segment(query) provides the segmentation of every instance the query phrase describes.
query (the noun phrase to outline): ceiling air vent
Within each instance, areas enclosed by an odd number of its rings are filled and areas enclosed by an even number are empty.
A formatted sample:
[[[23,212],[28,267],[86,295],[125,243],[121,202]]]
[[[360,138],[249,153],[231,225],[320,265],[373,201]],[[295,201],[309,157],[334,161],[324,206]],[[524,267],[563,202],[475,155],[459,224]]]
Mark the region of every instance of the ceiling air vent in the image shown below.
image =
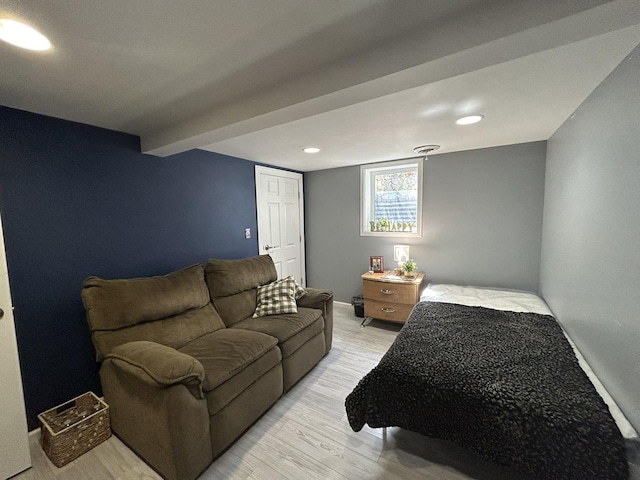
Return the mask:
[[[421,155],[424,155],[425,157],[430,153],[440,148],[440,146],[438,145],[424,145],[422,146],[416,147],[413,149],[414,153]]]

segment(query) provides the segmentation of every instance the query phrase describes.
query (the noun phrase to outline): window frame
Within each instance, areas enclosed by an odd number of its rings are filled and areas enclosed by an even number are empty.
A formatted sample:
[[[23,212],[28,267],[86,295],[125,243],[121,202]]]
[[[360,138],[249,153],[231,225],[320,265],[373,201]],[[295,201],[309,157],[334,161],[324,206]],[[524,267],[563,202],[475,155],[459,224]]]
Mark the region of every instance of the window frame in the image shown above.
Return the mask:
[[[405,159],[360,165],[360,236],[383,237],[397,237],[422,238],[423,223],[422,219],[423,195],[423,169],[424,157],[413,157]],[[396,231],[374,232],[368,231],[370,213],[373,209],[372,205],[373,199],[373,187],[371,179],[374,174],[381,171],[389,170],[414,165],[417,171],[417,200],[416,225],[413,233]]]

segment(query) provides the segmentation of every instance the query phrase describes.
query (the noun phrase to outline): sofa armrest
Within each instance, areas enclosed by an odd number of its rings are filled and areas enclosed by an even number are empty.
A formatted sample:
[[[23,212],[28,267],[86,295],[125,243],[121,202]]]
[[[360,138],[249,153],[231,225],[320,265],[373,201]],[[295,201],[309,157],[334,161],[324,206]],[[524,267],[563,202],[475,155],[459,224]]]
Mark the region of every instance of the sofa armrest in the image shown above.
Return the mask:
[[[305,294],[297,300],[297,305],[301,307],[323,309],[327,301],[333,299],[333,292],[331,291],[314,288],[306,287],[305,290]]]
[[[326,354],[330,351],[332,344],[333,320],[333,301],[334,295],[332,291],[307,287],[306,289],[306,294],[297,300],[298,307],[314,308],[322,310],[322,312],[325,324],[325,334]]]
[[[189,355],[180,352],[170,347],[150,341],[135,341],[116,346],[105,358],[110,359],[113,365],[151,386],[157,388],[164,388],[181,383],[186,386],[195,398],[204,399],[202,387],[205,374],[203,365],[197,360]]]

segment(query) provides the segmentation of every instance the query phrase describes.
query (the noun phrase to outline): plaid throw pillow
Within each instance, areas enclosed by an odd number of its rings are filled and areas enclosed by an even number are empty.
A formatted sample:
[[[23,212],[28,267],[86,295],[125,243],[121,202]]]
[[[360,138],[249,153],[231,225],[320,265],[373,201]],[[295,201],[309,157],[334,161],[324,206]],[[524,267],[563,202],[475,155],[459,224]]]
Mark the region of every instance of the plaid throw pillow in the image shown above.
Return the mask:
[[[304,296],[307,292],[305,288],[297,284],[294,279],[295,287],[295,291],[294,296],[296,300],[297,300]],[[293,279],[294,278],[290,276],[286,278],[289,278]]]
[[[257,298],[257,308],[252,318],[271,315],[287,313],[297,313],[297,308],[295,296],[296,283],[292,277],[285,278],[263,286],[258,287]]]

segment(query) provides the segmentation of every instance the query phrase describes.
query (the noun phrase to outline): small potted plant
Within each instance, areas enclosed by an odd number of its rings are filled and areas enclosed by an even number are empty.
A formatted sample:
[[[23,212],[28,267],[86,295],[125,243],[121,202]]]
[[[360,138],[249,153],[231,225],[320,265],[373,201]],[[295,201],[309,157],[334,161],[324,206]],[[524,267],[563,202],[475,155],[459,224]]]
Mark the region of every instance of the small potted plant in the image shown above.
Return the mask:
[[[414,277],[417,266],[416,262],[412,259],[408,259],[410,260],[405,261],[403,265],[402,266],[403,274],[408,277]]]

